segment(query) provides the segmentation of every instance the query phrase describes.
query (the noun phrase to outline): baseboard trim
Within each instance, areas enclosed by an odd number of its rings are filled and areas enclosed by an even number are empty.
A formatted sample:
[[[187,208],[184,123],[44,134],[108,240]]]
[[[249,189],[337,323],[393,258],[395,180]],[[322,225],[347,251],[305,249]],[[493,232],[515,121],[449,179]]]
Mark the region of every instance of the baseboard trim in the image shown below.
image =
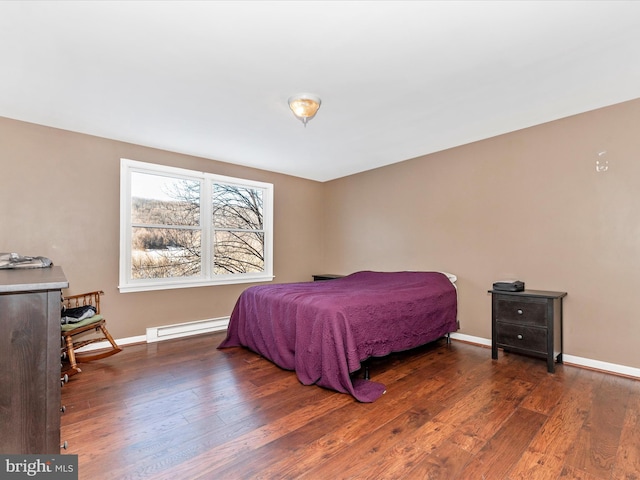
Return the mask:
[[[110,343],[106,339],[104,341],[93,343],[76,350],[77,353],[87,352],[97,350],[109,349],[112,348]],[[146,335],[141,335],[139,336],[129,337],[118,339],[116,339],[116,343],[121,347],[127,345],[131,345],[135,344],[146,343]]]
[[[119,346],[143,343],[150,343],[188,336],[226,330],[229,322],[229,317],[222,317],[214,319],[209,319],[191,322],[148,328],[146,335],[122,338],[116,340]],[[606,362],[567,354],[563,353],[562,359],[564,364],[595,370],[636,379],[640,379],[640,368]],[[484,347],[491,347],[491,340],[484,338],[454,332],[450,334],[451,339]],[[105,341],[88,345],[77,351],[81,352],[109,348],[110,344]]]
[[[473,344],[478,345],[491,347],[491,340],[459,333],[453,332],[450,335],[451,339]]]
[[[562,358],[563,363],[569,365],[603,372],[637,379],[640,379],[640,369],[623,365],[616,364],[570,355],[563,353]],[[486,338],[478,337],[457,333],[451,333],[451,338],[455,340],[486,347],[492,347],[491,340]]]
[[[640,378],[640,369],[623,365],[616,364],[565,354],[563,352],[562,359],[564,364],[582,367],[593,370],[602,371],[636,379]]]

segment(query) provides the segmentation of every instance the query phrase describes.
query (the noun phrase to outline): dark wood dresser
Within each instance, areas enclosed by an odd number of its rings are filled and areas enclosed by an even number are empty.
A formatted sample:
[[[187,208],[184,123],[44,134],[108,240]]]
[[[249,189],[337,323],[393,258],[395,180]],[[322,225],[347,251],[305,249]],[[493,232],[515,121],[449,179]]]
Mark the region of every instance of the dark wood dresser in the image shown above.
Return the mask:
[[[61,302],[61,290],[69,286],[61,267],[0,270],[0,452],[6,454],[60,454],[61,342],[60,318]]]
[[[545,358],[547,362],[547,370],[552,374],[555,370],[555,360],[562,364],[562,298],[568,294],[563,292],[532,290],[526,290],[519,292],[510,292],[494,290],[488,290],[492,295],[492,359],[498,359],[498,348],[513,352]]]

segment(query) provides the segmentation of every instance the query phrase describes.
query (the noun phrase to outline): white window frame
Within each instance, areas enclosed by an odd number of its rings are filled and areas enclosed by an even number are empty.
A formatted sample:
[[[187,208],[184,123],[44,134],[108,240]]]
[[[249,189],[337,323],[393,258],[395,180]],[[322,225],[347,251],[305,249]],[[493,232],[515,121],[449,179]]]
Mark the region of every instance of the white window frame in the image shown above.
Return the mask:
[[[273,184],[160,165],[121,158],[120,197],[120,238],[119,289],[121,293],[232,284],[273,281]],[[134,279],[131,275],[132,245],[131,177],[133,172],[199,181],[201,185],[200,223],[202,247],[201,262],[201,272],[200,276],[144,279]],[[212,186],[215,182],[238,185],[244,187],[261,189],[263,193],[264,263],[264,272],[225,274],[214,274],[212,268],[213,238],[211,194]]]

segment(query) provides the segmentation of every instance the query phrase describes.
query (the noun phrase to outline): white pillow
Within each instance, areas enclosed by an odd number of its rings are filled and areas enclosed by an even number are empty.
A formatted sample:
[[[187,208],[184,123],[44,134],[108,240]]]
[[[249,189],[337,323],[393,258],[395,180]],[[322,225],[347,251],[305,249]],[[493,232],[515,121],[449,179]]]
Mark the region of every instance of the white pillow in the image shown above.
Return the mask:
[[[438,272],[447,276],[447,277],[454,285],[457,280],[457,276],[453,274],[447,272],[441,271],[443,272]]]

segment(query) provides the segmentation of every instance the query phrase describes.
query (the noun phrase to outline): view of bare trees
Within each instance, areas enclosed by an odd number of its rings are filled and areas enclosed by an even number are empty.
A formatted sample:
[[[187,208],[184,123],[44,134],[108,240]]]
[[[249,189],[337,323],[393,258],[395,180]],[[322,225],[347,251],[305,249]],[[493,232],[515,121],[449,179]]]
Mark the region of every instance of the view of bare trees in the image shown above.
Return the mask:
[[[214,242],[214,274],[228,273],[260,272],[264,270],[263,200],[261,190],[224,184],[215,184],[213,194],[213,223],[215,235]]]
[[[169,184],[171,188],[163,192],[168,201],[136,197],[132,198],[132,277],[140,279],[195,276],[201,274],[202,236],[200,221],[201,208],[200,201],[200,182],[187,180],[177,180]],[[218,274],[228,274],[264,271],[263,201],[262,190],[227,184],[213,184],[212,204],[213,273]]]

